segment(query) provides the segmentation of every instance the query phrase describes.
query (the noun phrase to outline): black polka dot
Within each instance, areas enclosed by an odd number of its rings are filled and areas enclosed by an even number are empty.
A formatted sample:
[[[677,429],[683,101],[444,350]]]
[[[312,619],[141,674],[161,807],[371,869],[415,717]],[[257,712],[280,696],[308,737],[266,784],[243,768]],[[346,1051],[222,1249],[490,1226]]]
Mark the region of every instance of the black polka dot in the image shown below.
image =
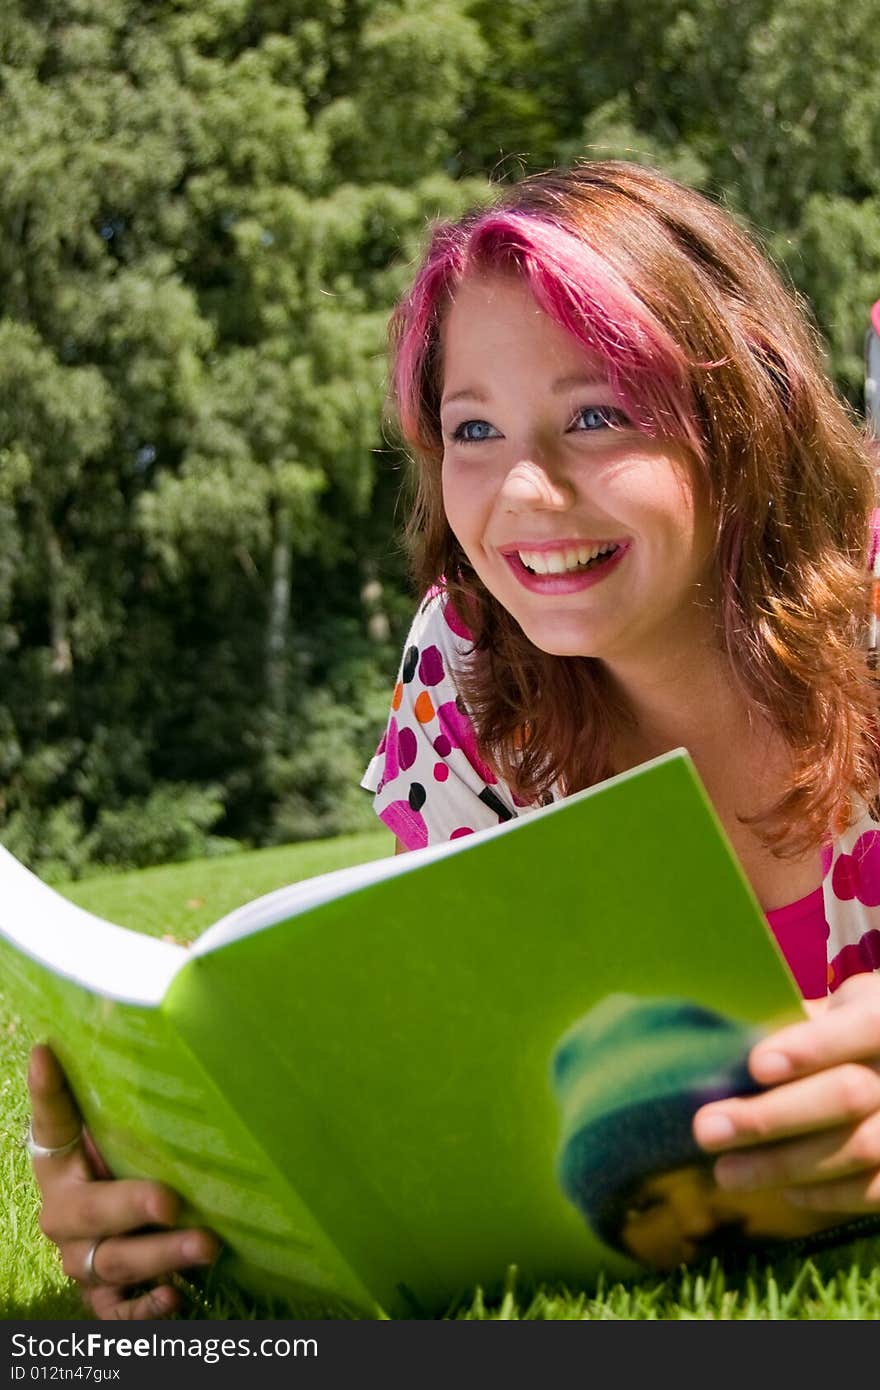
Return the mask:
[[[479,799],[497,815],[500,823],[514,818],[514,814],[489,787],[484,787],[479,794]]]
[[[409,804],[412,810],[418,812],[424,804],[426,799],[426,793],[425,788],[420,784],[415,782],[410,785],[408,798]]]
[[[402,669],[402,683],[409,683],[413,678],[415,674],[419,657],[419,651],[417,646],[413,645],[408,648],[405,654]]]

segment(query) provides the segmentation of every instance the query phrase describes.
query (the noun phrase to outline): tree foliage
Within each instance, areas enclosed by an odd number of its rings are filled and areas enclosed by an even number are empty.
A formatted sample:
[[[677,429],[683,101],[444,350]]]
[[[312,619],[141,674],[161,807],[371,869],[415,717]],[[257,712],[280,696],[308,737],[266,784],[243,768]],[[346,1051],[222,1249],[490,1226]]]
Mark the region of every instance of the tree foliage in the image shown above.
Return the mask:
[[[483,138],[469,150],[468,163],[481,167],[494,157],[496,121],[508,108],[511,85],[529,92],[535,114],[516,130],[526,168],[590,154],[647,161],[723,200],[756,230],[811,309],[828,346],[830,368],[854,406],[862,406],[862,347],[868,307],[880,292],[880,26],[873,0],[854,0],[842,8],[829,0],[659,0],[647,7],[638,0],[539,0],[506,7],[502,42],[488,86],[480,86],[471,128]]]

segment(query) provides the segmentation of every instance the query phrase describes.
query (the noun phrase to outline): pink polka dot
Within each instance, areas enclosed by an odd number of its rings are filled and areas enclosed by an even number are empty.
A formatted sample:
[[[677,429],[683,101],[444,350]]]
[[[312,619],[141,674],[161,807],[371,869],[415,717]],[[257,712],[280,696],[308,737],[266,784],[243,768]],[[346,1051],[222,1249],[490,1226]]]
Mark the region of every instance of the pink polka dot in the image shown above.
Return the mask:
[[[437,713],[441,728],[453,745],[461,748],[470,763],[486,783],[493,784],[497,781],[496,777],[480,758],[472,725],[469,720],[458,708],[454,701],[449,701],[439,707]]]
[[[860,902],[869,907],[880,906],[880,831],[869,831],[860,836],[853,848],[853,857],[859,865],[857,896]]]
[[[874,907],[880,905],[880,831],[870,831],[858,837],[851,854],[841,854],[834,865],[832,876],[832,888],[835,895],[844,902],[855,898],[865,906]]]
[[[848,854],[841,854],[835,862],[832,877],[832,889],[835,896],[844,901],[849,901],[855,897],[855,883],[856,867],[852,856]]]
[[[833,848],[830,844],[822,847],[821,856],[823,879],[827,876],[832,867],[833,855]]]
[[[459,827],[452,831],[449,837],[450,840],[452,840],[466,836],[475,833],[471,827]]]
[[[408,727],[400,728],[398,739],[398,754],[400,768],[406,772],[415,762],[417,754],[417,741],[415,733]]]
[[[418,669],[419,678],[424,686],[431,686],[438,684],[444,678],[444,667],[441,652],[437,647],[432,645],[422,651]]]
[[[838,988],[843,981],[855,974],[877,970],[880,966],[880,931],[875,928],[870,930],[861,937],[858,943],[848,945],[841,950],[831,963],[829,987],[832,991]]]
[[[458,636],[469,641],[473,641],[471,630],[466,626],[448,597],[443,608],[443,613],[447,626]]]
[[[385,759],[383,773],[383,780],[387,783],[397,777],[399,773],[398,744],[398,728],[396,719],[392,717],[387,727],[385,743]]]
[[[380,818],[383,822],[401,842],[407,850],[422,848],[428,844],[428,834],[427,827],[420,813],[413,810],[408,801],[398,800],[388,805],[380,813]]]
[[[433,773],[434,779],[438,782],[445,782],[449,775],[449,767],[444,763],[436,763],[433,769]]]
[[[448,737],[444,734],[440,734],[434,739],[433,744],[434,749],[440,757],[446,757],[451,751],[452,745]]]

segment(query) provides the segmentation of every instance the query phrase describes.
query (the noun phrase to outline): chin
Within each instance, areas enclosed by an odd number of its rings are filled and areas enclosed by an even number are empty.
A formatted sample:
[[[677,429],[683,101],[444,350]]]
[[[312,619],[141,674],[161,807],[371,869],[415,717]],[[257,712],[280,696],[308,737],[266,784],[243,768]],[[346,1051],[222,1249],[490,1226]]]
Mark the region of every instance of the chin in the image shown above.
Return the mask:
[[[601,653],[605,645],[581,631],[573,631],[562,625],[558,627],[542,625],[538,627],[527,626],[520,621],[520,626],[524,634],[533,645],[541,651],[549,655],[561,657],[601,659]]]
[[[546,655],[565,658],[596,659],[594,653],[585,651],[578,645],[562,642],[536,641],[530,638],[531,643]]]

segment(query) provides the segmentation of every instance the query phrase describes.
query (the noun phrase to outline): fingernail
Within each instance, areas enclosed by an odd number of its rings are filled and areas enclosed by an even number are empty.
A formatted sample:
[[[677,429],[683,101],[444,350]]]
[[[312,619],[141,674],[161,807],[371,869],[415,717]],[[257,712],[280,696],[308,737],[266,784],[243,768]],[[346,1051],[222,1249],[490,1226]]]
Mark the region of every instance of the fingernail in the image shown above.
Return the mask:
[[[771,1085],[790,1077],[793,1073],[793,1066],[789,1057],[779,1051],[757,1052],[752,1063],[752,1067],[757,1080]]]
[[[695,1123],[695,1133],[697,1140],[700,1144],[711,1146],[722,1145],[731,1141],[735,1134],[735,1127],[733,1121],[727,1116],[723,1114],[710,1114],[697,1119]]]
[[[197,1235],[191,1235],[184,1238],[182,1245],[182,1253],[185,1258],[195,1263],[209,1263],[211,1258],[205,1256],[202,1238]]]

